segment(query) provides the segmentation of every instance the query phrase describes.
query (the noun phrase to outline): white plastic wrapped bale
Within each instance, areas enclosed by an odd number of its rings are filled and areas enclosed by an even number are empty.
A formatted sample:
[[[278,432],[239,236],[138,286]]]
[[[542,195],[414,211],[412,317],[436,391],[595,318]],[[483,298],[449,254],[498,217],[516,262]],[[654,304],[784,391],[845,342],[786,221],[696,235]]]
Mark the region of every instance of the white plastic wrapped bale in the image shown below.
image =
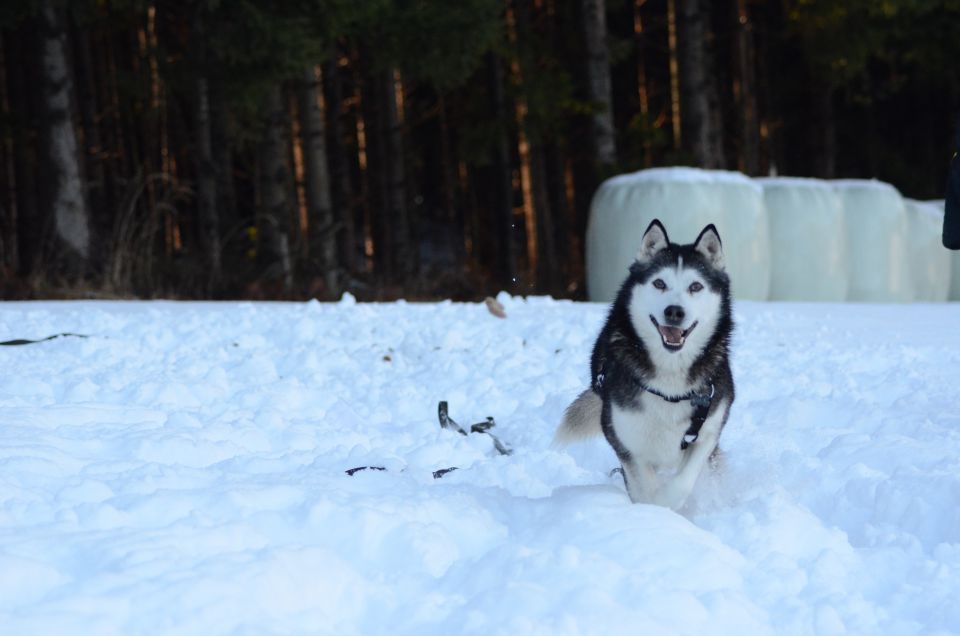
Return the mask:
[[[960,251],[951,251],[951,255],[950,257],[952,265],[951,280],[951,287],[948,298],[951,301],[960,301]]]
[[[904,198],[909,223],[908,234],[914,300],[921,302],[944,302],[950,296],[952,261],[951,253],[942,246],[942,234],[944,210],[942,202],[923,202]]]
[[[722,240],[734,297],[741,299],[766,300],[769,291],[770,253],[766,215],[761,188],[742,174],[722,171],[708,171],[691,168],[656,168],[610,178],[601,185],[592,201],[586,240],[586,270],[589,299],[607,303],[614,298],[638,250],[643,233],[653,219],[659,218],[666,228],[672,242],[692,243],[706,224],[714,223]]]
[[[846,300],[849,276],[848,272],[845,219],[840,198],[828,182],[814,179],[786,177],[756,179],[763,189],[768,218],[771,253],[770,300],[840,302]]]
[[[846,224],[849,276],[848,300],[874,302],[909,302],[913,300],[912,289],[913,283],[910,271],[910,255],[907,246],[907,215],[902,196],[892,185],[874,180],[837,180],[831,182],[842,202]]]
[[[948,253],[951,264],[951,273],[950,290],[948,293],[948,300],[953,301],[960,301],[960,251],[948,250],[943,246],[942,239],[942,216],[941,219],[941,226],[939,230],[939,240],[938,245],[939,249]],[[945,199],[927,201],[926,203],[936,205],[943,213],[945,204]]]

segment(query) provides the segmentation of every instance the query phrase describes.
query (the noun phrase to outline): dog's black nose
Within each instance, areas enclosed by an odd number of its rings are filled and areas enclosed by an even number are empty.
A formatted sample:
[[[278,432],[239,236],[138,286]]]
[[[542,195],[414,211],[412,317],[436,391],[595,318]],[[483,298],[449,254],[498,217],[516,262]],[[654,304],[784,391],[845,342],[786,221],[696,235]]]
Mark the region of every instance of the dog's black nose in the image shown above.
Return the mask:
[[[684,310],[681,306],[675,305],[669,305],[664,311],[664,315],[667,323],[674,325],[681,324],[685,316]]]

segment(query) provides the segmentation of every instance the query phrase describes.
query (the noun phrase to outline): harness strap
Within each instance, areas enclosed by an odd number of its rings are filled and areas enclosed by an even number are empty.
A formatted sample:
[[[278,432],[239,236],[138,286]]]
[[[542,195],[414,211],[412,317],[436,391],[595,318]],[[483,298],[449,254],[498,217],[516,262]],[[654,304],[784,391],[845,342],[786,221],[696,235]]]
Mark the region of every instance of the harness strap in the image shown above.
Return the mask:
[[[691,398],[691,404],[695,407],[691,416],[691,422],[681,441],[681,450],[685,450],[689,445],[694,443],[698,439],[699,433],[707,417],[715,390],[714,386],[711,382],[710,395],[697,395]]]
[[[670,403],[676,403],[689,400],[694,408],[692,412],[690,425],[684,434],[680,446],[681,450],[685,450],[698,439],[700,431],[708,415],[715,392],[715,386],[711,381],[709,394],[703,394],[692,391],[679,396],[670,396],[644,384],[638,380],[633,380],[643,391],[653,394]],[[594,389],[599,393],[603,386],[605,378],[604,368],[605,364],[601,363],[601,367],[594,380]]]

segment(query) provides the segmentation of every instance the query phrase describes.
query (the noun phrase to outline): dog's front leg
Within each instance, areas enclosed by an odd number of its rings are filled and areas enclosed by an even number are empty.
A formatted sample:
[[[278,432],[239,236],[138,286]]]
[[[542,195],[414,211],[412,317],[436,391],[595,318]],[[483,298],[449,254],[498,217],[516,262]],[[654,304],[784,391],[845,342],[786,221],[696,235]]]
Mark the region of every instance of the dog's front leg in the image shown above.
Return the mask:
[[[726,417],[730,404],[723,404],[705,422],[696,441],[684,451],[684,455],[677,473],[663,484],[661,488],[656,492],[653,499],[654,503],[677,510],[683,506],[692,491],[695,484],[704,467],[717,446],[721,425]]]
[[[621,460],[624,473],[624,478],[627,491],[632,503],[648,503],[652,502],[658,486],[658,479],[657,474],[653,467],[648,464],[640,462],[632,458]]]

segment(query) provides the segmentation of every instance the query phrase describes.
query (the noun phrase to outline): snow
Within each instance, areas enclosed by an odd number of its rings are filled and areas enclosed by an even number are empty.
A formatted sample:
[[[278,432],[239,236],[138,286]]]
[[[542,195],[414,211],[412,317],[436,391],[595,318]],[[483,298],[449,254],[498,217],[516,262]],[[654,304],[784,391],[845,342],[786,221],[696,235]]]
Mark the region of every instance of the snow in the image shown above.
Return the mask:
[[[499,296],[509,317],[498,320],[481,304],[363,304],[348,296],[341,303],[5,303],[0,306],[0,341],[70,332],[90,335],[0,349],[5,372],[0,380],[0,619],[4,634],[703,634],[960,634],[960,362],[960,304],[863,304],[737,303],[733,359],[738,394],[722,443],[720,472],[703,476],[683,513],[629,503],[619,478],[608,475],[617,461],[601,439],[558,450],[549,445],[565,405],[587,384],[589,351],[606,312],[604,305]],[[463,426],[494,416],[495,434],[515,451],[498,456],[488,436],[440,430],[436,413],[439,400],[448,400],[451,416]],[[376,465],[388,469],[345,475],[346,468]],[[435,480],[431,471],[455,466],[460,469]]]

